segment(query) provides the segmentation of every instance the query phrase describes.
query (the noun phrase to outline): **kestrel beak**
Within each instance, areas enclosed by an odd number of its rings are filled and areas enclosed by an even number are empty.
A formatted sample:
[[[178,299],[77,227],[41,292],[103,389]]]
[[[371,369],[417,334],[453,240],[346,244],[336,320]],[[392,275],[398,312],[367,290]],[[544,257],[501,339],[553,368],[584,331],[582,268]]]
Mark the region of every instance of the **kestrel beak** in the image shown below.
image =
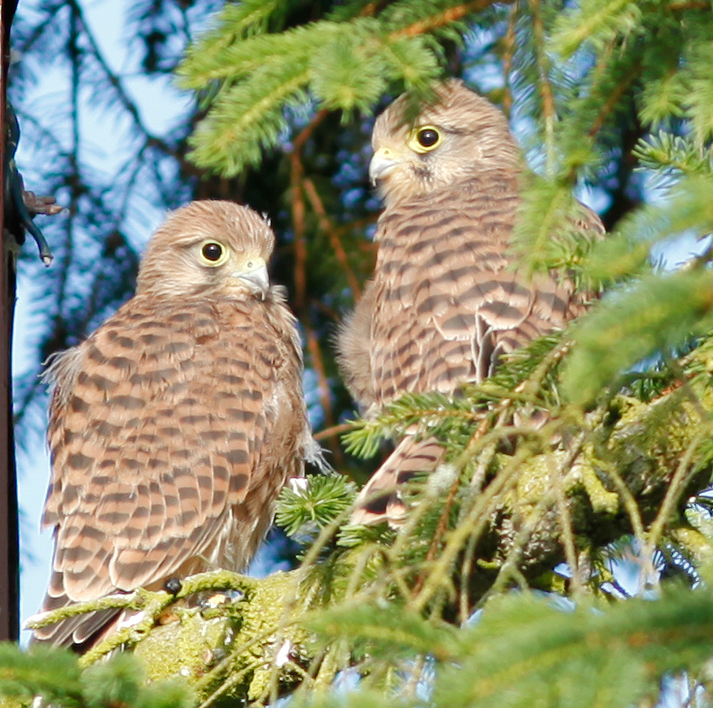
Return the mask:
[[[403,161],[401,157],[395,154],[392,149],[385,147],[381,147],[374,152],[369,165],[369,177],[373,186],[378,180],[383,179],[387,176]]]
[[[270,287],[269,277],[266,264],[261,264],[256,268],[247,272],[243,271],[234,273],[234,276],[248,286],[254,294],[258,295],[261,300],[264,300]]]

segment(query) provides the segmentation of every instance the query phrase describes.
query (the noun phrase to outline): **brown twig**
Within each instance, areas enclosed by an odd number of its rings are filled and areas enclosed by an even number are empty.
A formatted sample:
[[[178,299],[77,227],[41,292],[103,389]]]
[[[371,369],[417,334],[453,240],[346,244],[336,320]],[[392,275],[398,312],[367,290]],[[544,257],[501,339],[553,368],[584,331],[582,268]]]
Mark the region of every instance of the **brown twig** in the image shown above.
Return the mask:
[[[414,597],[419,593],[423,585],[428,574],[427,569],[436,557],[442,539],[448,527],[448,521],[450,513],[460,487],[460,475],[456,475],[449,491],[440,516],[439,521],[426,556],[424,566],[421,570],[415,583],[413,593]]]
[[[555,493],[558,520],[561,532],[561,541],[566,561],[571,573],[571,584],[574,595],[580,595],[583,590],[576,548],[574,532],[572,526],[571,515],[567,503],[563,486],[564,477],[558,469],[551,469],[550,480]]]
[[[334,427],[334,420],[329,386],[322,356],[318,340],[312,327],[306,324],[305,329],[307,348],[311,358],[312,366],[317,375],[320,401],[323,409],[326,423],[329,428]],[[335,464],[339,467],[344,463],[342,450],[337,441],[330,439],[329,446],[334,456]]]
[[[301,187],[304,172],[301,159],[301,150],[316,128],[326,117],[329,113],[325,108],[316,113],[306,127],[294,138],[292,151],[290,155],[290,163],[291,167],[290,180],[292,195],[292,216],[294,235],[295,268],[294,272],[295,290],[295,303],[299,318],[303,318],[306,300],[306,272],[307,248],[305,234],[305,206],[303,194]]]
[[[341,316],[334,308],[327,305],[315,298],[311,298],[311,305],[318,311],[322,313],[330,320],[337,323],[341,321]]]
[[[323,109],[315,114],[309,123],[293,140],[293,148],[290,157],[291,172],[290,179],[292,194],[292,215],[294,235],[294,253],[295,259],[294,272],[295,304],[298,315],[304,327],[308,351],[311,357],[312,365],[317,375],[320,401],[323,409],[327,425],[333,428],[333,412],[329,392],[329,387],[320,346],[314,330],[310,324],[306,305],[307,289],[307,242],[305,232],[305,218],[306,208],[304,195],[308,190],[305,185],[304,169],[301,158],[302,149],[317,127],[329,114],[329,110]],[[334,456],[335,464],[339,465],[343,464],[343,454],[338,444],[334,440],[330,440],[329,446]]]
[[[643,544],[644,540],[644,525],[637,502],[615,465],[605,460],[597,459],[597,466],[602,468],[606,474],[613,483],[620,498],[629,517],[635,537],[639,541]]]
[[[638,76],[641,65],[638,61],[633,68],[628,72],[624,78],[609,95],[607,100],[602,107],[587,133],[588,137],[594,137],[601,129],[607,118],[617,106],[622,96],[626,90]]]
[[[469,537],[480,535],[490,522],[491,516],[502,502],[502,496],[516,485],[523,459],[523,454],[517,454],[505,469],[501,470],[477,498],[475,502],[460,524],[452,530],[440,554],[433,564],[432,569],[420,593],[409,602],[409,606],[416,611],[421,611],[438,591],[444,581],[449,575],[449,571],[457,556]]]
[[[554,119],[555,115],[555,107],[554,98],[551,85],[549,79],[549,67],[547,58],[544,51],[544,26],[540,10],[540,0],[529,0],[530,5],[533,17],[533,33],[535,40],[537,57],[536,57],[541,84],[541,89],[543,101],[543,111],[547,119]]]
[[[654,521],[651,526],[647,535],[647,539],[641,552],[642,564],[642,578],[645,583],[647,579],[652,565],[653,553],[662,535],[686,482],[691,474],[695,473],[695,466],[692,462],[694,454],[703,441],[710,435],[710,426],[705,426],[692,439],[680,461],[675,472],[670,481],[667,491]]]
[[[334,225],[327,214],[321,199],[312,180],[308,178],[304,178],[302,182],[303,188],[318,219],[320,228],[327,236],[334,251],[335,255],[345,274],[348,283],[352,291],[355,300],[359,299],[361,292],[361,288],[352,268],[351,269],[346,252],[336,232]]]
[[[358,243],[358,248],[362,251],[371,255],[376,259],[376,254],[378,250],[378,244],[372,241],[363,241]]]
[[[532,28],[534,39],[535,51],[540,83],[540,89],[543,105],[543,115],[544,119],[547,162],[548,169],[554,169],[554,129],[557,117],[554,96],[549,77],[549,61],[545,52],[544,25],[541,13],[540,0],[529,0],[532,16]]]
[[[295,150],[290,157],[291,167],[291,190],[292,216],[294,236],[294,254],[295,258],[294,271],[295,305],[298,316],[301,320],[305,318],[306,282],[306,272],[307,250],[304,230],[305,212],[305,207],[303,195],[300,185],[302,174],[302,166],[299,152]]]
[[[315,440],[321,440],[336,436],[349,431],[353,428],[353,423],[343,423],[326,428],[320,431],[313,436]]]
[[[471,13],[483,10],[488,7],[494,4],[495,0],[476,0],[473,2],[466,3],[448,9],[427,19],[419,21],[390,34],[391,39],[407,36],[416,36],[439,28],[461,19]],[[514,0],[505,0],[506,4]]]
[[[316,113],[305,128],[298,134],[292,142],[293,146],[293,153],[299,153],[303,147],[305,143],[311,136],[314,131],[324,120],[329,114],[329,109],[322,109]]]
[[[510,117],[513,102],[510,75],[516,44],[516,38],[515,29],[518,6],[516,2],[510,9],[508,19],[508,25],[506,33],[503,39],[503,71],[505,83],[503,101],[502,100],[503,109],[508,117]]]
[[[378,3],[372,2],[365,6],[359,13],[359,17],[368,16],[372,16],[377,12],[378,8]]]

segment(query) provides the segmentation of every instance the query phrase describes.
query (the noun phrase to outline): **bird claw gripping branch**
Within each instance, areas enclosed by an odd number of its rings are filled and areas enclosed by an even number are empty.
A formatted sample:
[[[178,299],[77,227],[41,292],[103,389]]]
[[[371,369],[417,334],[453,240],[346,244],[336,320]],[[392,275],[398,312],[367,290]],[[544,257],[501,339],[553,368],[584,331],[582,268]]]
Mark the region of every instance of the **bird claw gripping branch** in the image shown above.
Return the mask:
[[[40,256],[45,266],[49,266],[53,258],[48,244],[41,231],[32,220],[37,214],[54,215],[62,211],[62,207],[55,204],[54,197],[37,195],[33,192],[24,190],[23,180],[17,168],[14,157],[16,152],[20,136],[19,124],[9,101],[6,105],[7,126],[5,160],[5,181],[4,188],[5,196],[6,222],[15,226],[11,230],[18,244],[24,243],[25,232],[29,232],[37,244]]]

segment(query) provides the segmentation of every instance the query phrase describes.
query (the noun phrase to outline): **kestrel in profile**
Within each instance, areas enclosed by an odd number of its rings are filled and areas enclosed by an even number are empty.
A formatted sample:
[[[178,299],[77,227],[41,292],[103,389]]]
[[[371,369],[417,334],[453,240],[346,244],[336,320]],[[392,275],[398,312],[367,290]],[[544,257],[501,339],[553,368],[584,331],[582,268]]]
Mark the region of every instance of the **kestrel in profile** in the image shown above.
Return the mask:
[[[584,311],[589,294],[576,292],[573,282],[548,274],[526,275],[510,252],[511,237],[521,196],[522,157],[501,110],[453,79],[437,89],[438,103],[423,108],[414,123],[405,120],[406,96],[397,99],[375,122],[372,138],[374,153],[368,170],[386,203],[375,234],[379,252],[372,282],[339,336],[340,359],[346,383],[362,409],[377,410],[406,393],[437,392],[449,394],[465,382],[480,382],[494,371],[500,357],[544,334],[560,328]],[[391,492],[416,472],[436,469],[444,450],[433,438],[420,441],[408,434],[363,489],[353,522],[365,522],[400,516],[404,511]],[[604,230],[597,216],[583,206],[572,226],[590,238],[600,238]]]
[[[219,567],[239,571],[246,567],[272,523],[276,498],[288,479],[303,475],[304,461],[315,455],[302,392],[302,355],[295,319],[286,306],[282,288],[269,284],[267,266],[276,240],[267,222],[252,210],[227,201],[196,201],[172,213],[150,240],[140,266],[135,295],[81,344],[55,357],[47,373],[53,387],[48,433],[53,469],[42,523],[54,528],[55,547],[51,577],[43,611],[139,587],[159,588],[169,579]],[[75,646],[87,645],[114,617],[116,610],[78,616],[35,631],[35,640]]]

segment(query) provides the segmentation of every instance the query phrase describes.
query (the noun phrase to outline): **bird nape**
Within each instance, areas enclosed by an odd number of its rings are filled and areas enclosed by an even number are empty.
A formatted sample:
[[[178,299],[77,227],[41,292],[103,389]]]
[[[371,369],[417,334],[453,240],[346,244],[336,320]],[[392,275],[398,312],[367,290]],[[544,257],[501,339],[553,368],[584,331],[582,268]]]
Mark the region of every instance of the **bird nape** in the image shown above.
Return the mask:
[[[304,462],[314,451],[302,390],[302,355],[295,319],[286,306],[281,288],[269,284],[267,269],[275,238],[267,222],[250,209],[225,201],[194,202],[172,213],[150,240],[140,266],[136,294],[81,344],[55,357],[46,375],[53,386],[49,430],[53,472],[42,523],[54,528],[55,547],[51,577],[43,611],[142,587],[158,589],[169,579],[217,567],[238,571],[246,567],[272,522],[276,498],[287,480],[303,474]],[[34,631],[34,640],[85,649],[116,625],[118,611],[110,610],[70,618]]]
[[[373,155],[369,172],[385,202],[375,236],[379,250],[372,282],[339,336],[340,361],[347,386],[361,407],[375,412],[405,393],[442,392],[450,395],[465,382],[480,382],[497,368],[499,358],[539,336],[561,328],[584,311],[592,293],[578,292],[570,279],[553,274],[529,275],[518,267],[510,248],[520,196],[524,162],[502,111],[455,79],[437,88],[437,102],[423,108],[414,122],[406,122],[407,96],[396,99],[376,121],[372,136]],[[397,522],[403,517],[403,506],[394,490],[417,472],[435,470],[445,452],[433,438],[414,440],[415,430],[397,442],[397,448],[364,486],[352,523]],[[585,216],[574,225],[577,230],[599,236],[605,231],[597,215],[583,207]]]

